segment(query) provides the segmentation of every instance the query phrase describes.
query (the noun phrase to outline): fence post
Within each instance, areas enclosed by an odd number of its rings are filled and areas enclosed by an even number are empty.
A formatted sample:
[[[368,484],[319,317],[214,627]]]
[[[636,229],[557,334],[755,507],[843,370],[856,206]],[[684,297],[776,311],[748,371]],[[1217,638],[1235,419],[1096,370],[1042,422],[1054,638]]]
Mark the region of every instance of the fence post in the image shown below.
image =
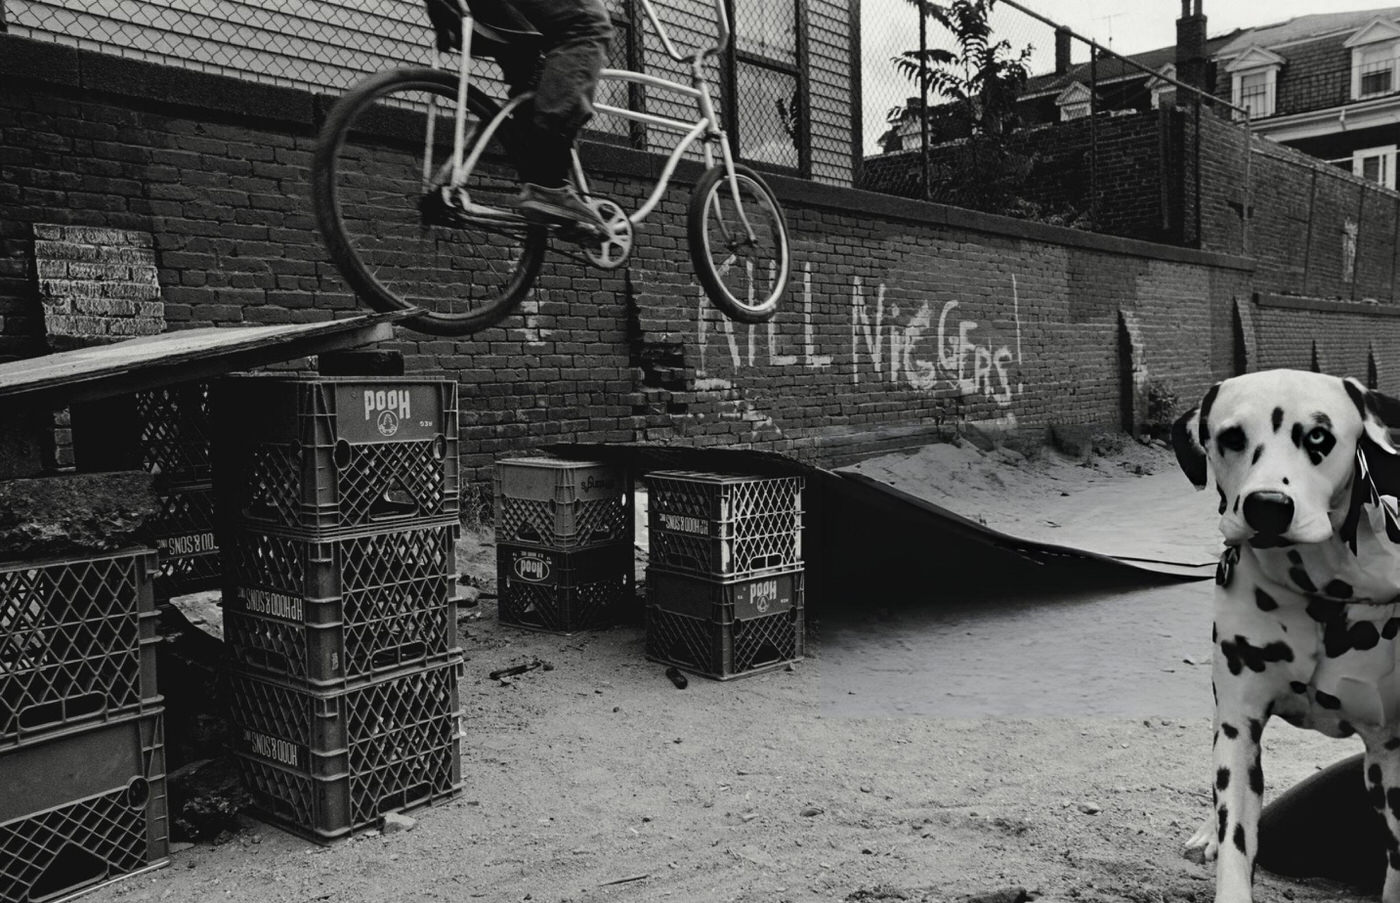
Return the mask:
[[[1252,219],[1252,157],[1253,153],[1252,130],[1252,114],[1247,110],[1245,114],[1244,131],[1245,152],[1244,157],[1244,177],[1242,189],[1242,232],[1241,239],[1243,252],[1246,257],[1250,252],[1250,223]]]
[[[920,100],[919,106],[922,191],[923,200],[931,199],[929,148],[929,138],[927,80],[928,69],[927,64],[927,25],[926,0],[918,0],[919,22],[919,78]]]
[[[1091,225],[1094,231],[1101,231],[1099,220],[1098,159],[1097,124],[1097,106],[1096,102],[1098,46],[1091,43],[1090,76],[1090,95],[1089,100],[1091,153],[1090,158],[1090,215]]]

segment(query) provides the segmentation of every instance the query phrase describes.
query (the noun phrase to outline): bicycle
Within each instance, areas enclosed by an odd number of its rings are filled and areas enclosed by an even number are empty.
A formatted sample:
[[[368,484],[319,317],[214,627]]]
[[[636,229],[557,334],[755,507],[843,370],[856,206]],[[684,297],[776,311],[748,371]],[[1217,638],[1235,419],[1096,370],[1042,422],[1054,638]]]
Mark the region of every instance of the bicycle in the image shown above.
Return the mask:
[[[631,70],[603,69],[602,84],[637,84],[692,99],[697,115],[693,121],[595,102],[598,111],[679,135],[647,199],[629,215],[617,200],[592,194],[576,148],[572,152],[572,177],[576,189],[606,224],[604,231],[529,222],[511,206],[519,182],[510,162],[515,141],[512,117],[530,100],[529,91],[499,104],[470,82],[473,42],[492,46],[519,39],[474,19],[466,0],[459,0],[464,24],[455,72],[447,67],[448,54],[439,51],[433,66],[387,70],[360,82],[332,107],[319,135],[312,161],[312,198],[316,220],[333,261],[350,287],[374,310],[416,310],[404,323],[422,333],[464,336],[503,320],[527,295],[538,279],[551,236],[578,248],[588,263],[611,271],[631,259],[636,228],[657,208],[684,154],[699,140],[705,165],[688,202],[686,225],[689,253],[701,285],[714,304],[733,319],[753,324],[773,317],[789,281],[790,255],[786,222],[776,196],[756,171],[735,162],[726,134],[720,127],[705,71],[706,62],[726,48],[732,36],[723,0],[714,0],[718,24],[716,43],[683,56],[674,46],[650,0],[640,1],[668,56],[689,67],[690,85]]]

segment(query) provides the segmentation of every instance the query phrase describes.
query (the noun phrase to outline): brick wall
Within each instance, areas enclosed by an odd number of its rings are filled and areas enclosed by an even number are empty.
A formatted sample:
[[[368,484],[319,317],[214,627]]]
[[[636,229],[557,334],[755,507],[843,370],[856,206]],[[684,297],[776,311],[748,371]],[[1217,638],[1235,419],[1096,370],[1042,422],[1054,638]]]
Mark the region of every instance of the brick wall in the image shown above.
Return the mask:
[[[972,424],[1036,435],[1054,422],[1118,424],[1123,393],[1117,342],[1125,313],[1135,335],[1135,380],[1160,379],[1185,399],[1234,370],[1236,302],[1249,303],[1256,275],[1249,260],[1084,233],[777,177],[771,180],[789,212],[795,255],[795,277],[784,307],[772,324],[750,328],[723,319],[702,299],[684,249],[683,217],[693,168],[684,172],[640,234],[635,259],[625,269],[607,274],[551,254],[535,294],[506,322],[460,342],[401,331],[396,341],[411,372],[449,376],[461,382],[462,461],[466,483],[483,483],[495,456],[558,442],[642,441],[756,447],[827,464],[922,442]],[[0,37],[0,77],[15,88],[0,94],[0,141],[9,153],[0,222],[8,254],[39,223],[130,229],[150,233],[168,327],[329,319],[359,310],[326,258],[308,215],[307,171],[320,99],[293,90],[249,85],[185,72],[172,79],[159,66]],[[601,191],[627,201],[641,198],[655,159],[636,152],[591,146],[584,153]],[[30,275],[0,281],[0,306],[21,311],[35,307]],[[1261,358],[1293,354],[1291,333],[1262,342]],[[1351,333],[1339,326],[1323,343],[1342,344]],[[1313,320],[1313,332],[1331,330],[1334,318]],[[1271,321],[1260,316],[1260,336],[1273,336]]]

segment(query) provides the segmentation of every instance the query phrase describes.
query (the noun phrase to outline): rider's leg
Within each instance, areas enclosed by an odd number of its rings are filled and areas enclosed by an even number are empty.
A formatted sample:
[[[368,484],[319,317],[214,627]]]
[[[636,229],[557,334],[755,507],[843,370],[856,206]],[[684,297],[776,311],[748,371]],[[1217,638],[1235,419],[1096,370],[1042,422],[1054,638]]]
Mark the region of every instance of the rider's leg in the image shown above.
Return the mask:
[[[601,221],[567,182],[573,144],[579,130],[593,115],[592,100],[613,30],[602,0],[513,0],[514,5],[549,41],[538,80],[527,137],[522,144],[521,175],[525,184],[519,203],[525,213],[542,219],[601,226]],[[506,75],[524,78],[522,69]]]

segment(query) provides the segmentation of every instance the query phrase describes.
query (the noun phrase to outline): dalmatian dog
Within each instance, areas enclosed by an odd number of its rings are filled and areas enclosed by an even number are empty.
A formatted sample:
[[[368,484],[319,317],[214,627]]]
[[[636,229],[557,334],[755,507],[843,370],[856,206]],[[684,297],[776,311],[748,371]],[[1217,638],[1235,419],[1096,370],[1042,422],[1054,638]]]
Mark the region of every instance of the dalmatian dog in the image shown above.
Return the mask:
[[[1216,572],[1213,642],[1214,735],[1212,780],[1214,811],[1187,844],[1186,856],[1216,863],[1216,903],[1250,903],[1264,780],[1261,763],[1261,734],[1272,715],[1336,738],[1359,735],[1364,742],[1367,797],[1384,819],[1390,838],[1382,903],[1400,903],[1400,596],[1400,527],[1395,496],[1400,493],[1400,456],[1389,437],[1385,422],[1400,424],[1400,401],[1369,391],[1355,380],[1304,371],[1272,370],[1233,377],[1210,387],[1198,407],[1175,422],[1172,441],[1181,467],[1198,490],[1214,481],[1225,548]]]

